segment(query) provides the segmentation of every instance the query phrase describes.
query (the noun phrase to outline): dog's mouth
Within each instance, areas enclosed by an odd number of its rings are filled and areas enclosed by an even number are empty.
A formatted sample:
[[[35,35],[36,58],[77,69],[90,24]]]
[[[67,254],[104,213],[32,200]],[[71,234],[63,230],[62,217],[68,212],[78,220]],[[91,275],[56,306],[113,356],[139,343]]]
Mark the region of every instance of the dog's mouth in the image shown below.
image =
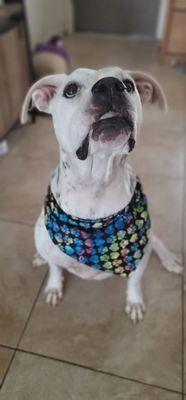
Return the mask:
[[[117,140],[118,136],[122,138],[122,144],[125,145],[128,141],[129,147],[129,153],[134,148],[135,142],[134,138],[132,137],[132,133],[134,129],[134,124],[130,115],[127,111],[121,115],[120,113],[110,111],[105,113],[98,118],[91,126],[91,128],[89,132],[85,138],[76,152],[78,159],[83,160],[87,159],[89,148],[89,144],[90,138],[95,141],[101,141],[102,143],[106,143]]]

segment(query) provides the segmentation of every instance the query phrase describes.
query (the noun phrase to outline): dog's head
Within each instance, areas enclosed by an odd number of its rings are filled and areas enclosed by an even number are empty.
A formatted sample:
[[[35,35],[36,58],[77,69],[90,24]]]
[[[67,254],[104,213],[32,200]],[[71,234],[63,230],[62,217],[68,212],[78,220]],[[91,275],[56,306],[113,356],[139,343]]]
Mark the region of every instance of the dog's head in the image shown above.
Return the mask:
[[[55,132],[59,143],[64,152],[72,154],[80,160],[84,160],[90,155],[100,152],[110,155],[114,152],[120,154],[127,154],[134,148],[138,131],[142,120],[142,103],[158,103],[161,109],[166,109],[166,100],[162,88],[154,78],[142,72],[134,71],[126,71],[115,67],[98,70],[84,69],[77,69],[69,75],[62,74],[43,77],[31,87],[27,95],[23,107],[21,120],[24,124],[27,120],[27,115],[30,108],[35,107],[40,111],[48,113],[52,115]]]

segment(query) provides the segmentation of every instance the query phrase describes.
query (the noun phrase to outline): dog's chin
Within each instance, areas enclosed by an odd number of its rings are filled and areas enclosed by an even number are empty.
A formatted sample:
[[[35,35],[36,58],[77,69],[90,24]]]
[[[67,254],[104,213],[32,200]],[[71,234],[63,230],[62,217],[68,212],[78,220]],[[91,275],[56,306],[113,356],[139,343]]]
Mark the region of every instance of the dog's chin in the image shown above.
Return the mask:
[[[93,123],[89,132],[85,138],[76,152],[77,157],[81,160],[85,160],[88,157],[90,141],[93,143],[93,148],[99,150],[99,146],[103,149],[109,148],[111,151],[118,147],[123,148],[128,144],[128,151],[130,152],[134,148],[135,142],[132,134],[134,129],[133,122],[129,119],[127,119],[121,116],[112,116],[114,117],[104,118],[100,119]]]
[[[118,116],[114,117],[102,119],[101,119],[93,123],[92,128],[92,134],[91,136],[94,141],[101,141],[102,143],[106,143],[116,141],[119,139],[125,144],[128,140],[132,132],[133,127],[125,118]]]

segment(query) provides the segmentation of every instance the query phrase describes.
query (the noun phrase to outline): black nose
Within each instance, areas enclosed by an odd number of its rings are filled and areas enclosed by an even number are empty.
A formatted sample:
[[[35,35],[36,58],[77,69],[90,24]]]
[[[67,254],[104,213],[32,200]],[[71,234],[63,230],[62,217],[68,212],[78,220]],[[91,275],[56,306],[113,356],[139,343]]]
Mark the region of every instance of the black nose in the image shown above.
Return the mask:
[[[95,96],[112,96],[115,94],[119,94],[123,93],[125,88],[124,87],[123,83],[118,79],[114,77],[105,77],[96,82],[92,88],[92,94]]]

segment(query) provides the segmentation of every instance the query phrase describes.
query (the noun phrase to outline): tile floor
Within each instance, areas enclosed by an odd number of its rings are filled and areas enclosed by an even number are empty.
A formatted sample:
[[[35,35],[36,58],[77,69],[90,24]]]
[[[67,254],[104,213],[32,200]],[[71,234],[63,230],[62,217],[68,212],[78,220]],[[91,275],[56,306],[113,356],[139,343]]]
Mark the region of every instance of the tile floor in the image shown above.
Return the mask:
[[[185,301],[182,290],[184,277],[172,275],[162,269],[156,257],[152,256],[144,281],[144,292],[148,308],[143,323],[133,326],[124,314],[124,293],[122,281],[118,278],[100,283],[90,282],[86,283],[70,275],[67,276],[65,299],[54,311],[46,306],[43,295],[43,287],[47,272],[46,268],[32,268],[32,256],[34,252],[33,231],[34,222],[39,212],[45,194],[49,173],[58,160],[58,150],[48,117],[38,117],[35,125],[16,129],[9,137],[10,151],[8,155],[0,159],[0,308],[0,400],[46,399],[103,400],[152,399],[181,400],[186,392],[186,378],[184,387],[183,358],[183,328],[184,324],[183,315]],[[95,68],[105,65],[117,65],[129,69],[143,69],[155,75],[163,85],[167,94],[170,109],[167,115],[163,115],[155,108],[145,109],[144,124],[138,147],[130,157],[131,162],[141,176],[150,200],[150,205],[156,231],[170,248],[184,257],[186,246],[183,239],[186,228],[186,208],[184,208],[186,193],[184,186],[184,148],[186,151],[186,139],[184,135],[186,128],[186,77],[158,61],[157,47],[149,42],[136,42],[122,38],[78,34],[65,40],[72,57],[72,67],[85,66]]]

